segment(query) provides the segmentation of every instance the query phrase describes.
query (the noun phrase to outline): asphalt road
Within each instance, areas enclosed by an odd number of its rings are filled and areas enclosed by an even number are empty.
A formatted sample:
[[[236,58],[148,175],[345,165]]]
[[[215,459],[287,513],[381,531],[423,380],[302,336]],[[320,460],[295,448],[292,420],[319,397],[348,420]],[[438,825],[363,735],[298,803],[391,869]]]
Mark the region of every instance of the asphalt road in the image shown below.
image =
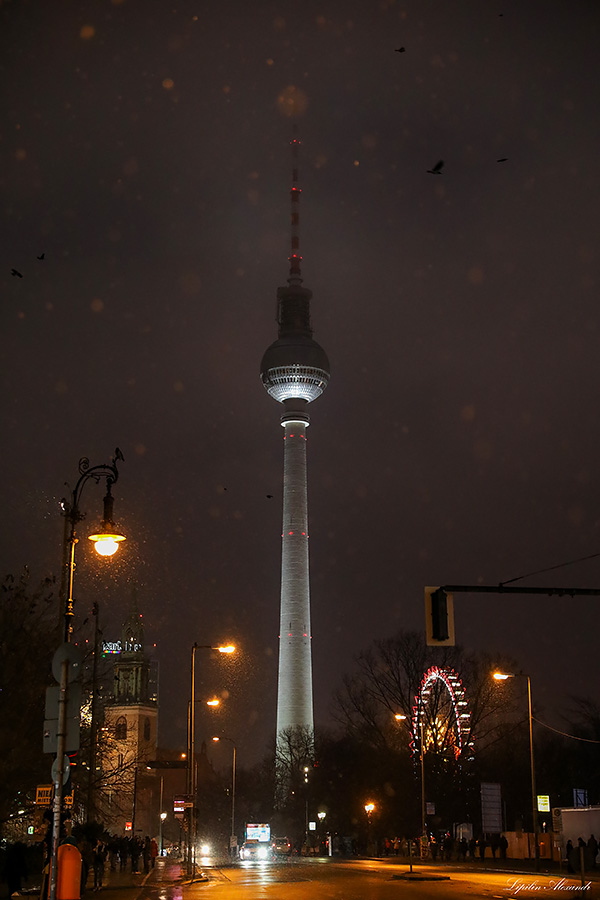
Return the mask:
[[[301,859],[293,858],[279,863],[240,863],[235,865],[219,864],[219,860],[205,860],[201,866],[208,879],[190,884],[184,877],[180,866],[169,860],[159,860],[155,871],[140,884],[107,884],[103,892],[111,895],[109,900],[217,900],[294,900],[438,900],[442,898],[450,900],[506,900],[544,896],[555,899],[577,896],[600,900],[600,882],[596,879],[585,883],[583,889],[579,878],[550,875],[521,874],[507,870],[496,872],[473,867],[415,866],[411,877],[407,865],[391,860],[357,860]]]

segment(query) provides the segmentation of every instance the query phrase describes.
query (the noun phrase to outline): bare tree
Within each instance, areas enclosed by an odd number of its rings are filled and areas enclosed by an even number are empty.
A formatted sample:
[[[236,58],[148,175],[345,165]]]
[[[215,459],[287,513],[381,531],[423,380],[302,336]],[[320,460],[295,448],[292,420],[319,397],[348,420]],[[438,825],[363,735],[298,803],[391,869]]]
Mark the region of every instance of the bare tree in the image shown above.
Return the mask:
[[[469,705],[471,736],[480,748],[499,738],[500,729],[514,714],[514,691],[510,685],[500,690],[490,675],[495,668],[510,666],[514,669],[514,662],[503,657],[486,654],[467,653],[459,647],[428,647],[421,633],[401,631],[392,638],[377,641],[356,658],[357,672],[344,677],[342,687],[334,697],[334,716],[351,733],[376,746],[393,748],[398,745],[398,728],[412,729],[413,710],[424,673],[433,665],[456,672],[463,683]],[[427,720],[431,725],[429,737],[438,753],[451,751],[452,731],[441,726],[450,713],[443,685],[435,685],[428,697]],[[400,726],[394,715],[405,716]]]

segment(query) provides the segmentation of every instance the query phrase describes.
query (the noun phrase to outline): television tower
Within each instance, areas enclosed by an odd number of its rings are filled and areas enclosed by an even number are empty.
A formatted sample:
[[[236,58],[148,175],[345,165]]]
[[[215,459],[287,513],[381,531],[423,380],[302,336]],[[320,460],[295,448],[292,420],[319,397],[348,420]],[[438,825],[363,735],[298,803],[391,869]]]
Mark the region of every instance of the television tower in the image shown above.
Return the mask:
[[[310,316],[311,291],[302,286],[299,245],[299,203],[301,191],[298,182],[298,139],[295,129],[291,143],[293,159],[291,198],[291,249],[289,274],[286,285],[277,289],[278,338],[266,351],[261,362],[261,380],[268,394],[283,405],[281,423],[284,430],[283,515],[277,718],[277,748],[279,758],[286,757],[284,734],[301,729],[312,738],[314,729],[309,578],[306,430],[309,424],[308,404],[322,394],[330,379],[329,361],[325,352],[313,339]]]

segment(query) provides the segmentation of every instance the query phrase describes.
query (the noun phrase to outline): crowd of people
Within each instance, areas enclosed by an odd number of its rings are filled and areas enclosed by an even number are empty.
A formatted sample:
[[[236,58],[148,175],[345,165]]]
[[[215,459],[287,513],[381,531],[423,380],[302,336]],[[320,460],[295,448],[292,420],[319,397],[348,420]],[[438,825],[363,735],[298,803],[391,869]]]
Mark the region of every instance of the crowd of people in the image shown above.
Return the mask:
[[[485,858],[487,848],[489,848],[492,858],[498,858],[507,859],[508,842],[504,834],[494,835],[487,839],[482,835],[477,839],[473,836],[469,841],[464,837],[457,839],[448,834],[438,837],[432,835],[426,839],[422,838],[414,839],[411,844],[406,838],[384,838],[382,844],[382,856],[402,856],[427,857],[435,861],[465,861]]]
[[[146,874],[154,867],[159,851],[158,845],[155,839],[147,835],[144,840],[136,836],[132,837],[106,835],[92,843],[84,838],[78,844],[82,857],[82,873],[81,880],[82,894],[86,887],[91,868],[94,878],[93,890],[100,890],[103,886],[104,873],[107,864],[111,872],[118,871],[123,872],[129,869],[134,874],[141,874],[141,866]]]
[[[598,842],[595,838],[594,834],[591,834],[587,842],[581,837],[579,837],[577,846],[574,846],[571,840],[567,841],[566,848],[567,869],[570,874],[580,870],[583,856],[583,869],[588,871],[597,867],[597,859],[599,848]]]

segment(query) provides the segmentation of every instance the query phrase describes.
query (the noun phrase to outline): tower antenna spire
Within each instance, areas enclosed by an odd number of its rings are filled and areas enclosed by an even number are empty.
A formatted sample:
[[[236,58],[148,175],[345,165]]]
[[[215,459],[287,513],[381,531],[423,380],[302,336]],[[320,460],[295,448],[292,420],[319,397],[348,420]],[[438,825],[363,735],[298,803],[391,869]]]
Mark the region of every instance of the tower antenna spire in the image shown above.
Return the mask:
[[[300,265],[302,259],[299,248],[299,205],[301,190],[299,186],[298,171],[299,140],[297,132],[297,125],[294,124],[290,143],[292,150],[292,174],[291,201],[291,254],[289,258],[290,266],[288,281],[289,285],[300,285],[302,281]]]

